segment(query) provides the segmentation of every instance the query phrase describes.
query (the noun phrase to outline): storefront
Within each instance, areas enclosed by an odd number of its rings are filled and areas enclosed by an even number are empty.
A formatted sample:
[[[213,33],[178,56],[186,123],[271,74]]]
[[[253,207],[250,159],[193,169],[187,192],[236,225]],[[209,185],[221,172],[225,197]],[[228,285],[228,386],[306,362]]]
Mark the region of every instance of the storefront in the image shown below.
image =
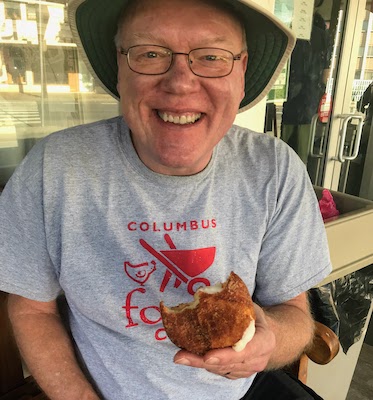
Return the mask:
[[[354,196],[344,211],[347,217],[330,223],[327,228],[332,245],[332,260],[335,267],[330,280],[339,278],[373,263],[373,248],[371,237],[373,221],[373,208],[368,201],[373,201],[373,104],[373,4],[371,0],[269,0],[260,2],[269,8],[296,33],[298,40],[291,59],[284,69],[267,98],[254,108],[237,116],[236,123],[258,131],[262,131],[286,141],[301,157],[315,186],[327,188],[340,193],[342,203],[346,204],[344,193]],[[84,64],[72,38],[67,17],[67,1],[9,0],[0,2],[0,190],[36,141],[57,130],[114,116],[119,113],[119,103],[103,89]],[[346,394],[358,354],[357,349],[352,358],[342,360],[340,365],[346,369],[337,399]],[[322,382],[320,376],[315,372],[315,381]],[[340,371],[336,365],[333,371]]]
[[[264,129],[280,137],[291,145],[305,162],[312,180],[316,184],[373,200],[372,153],[373,144],[369,132],[370,122],[366,117],[369,104],[368,92],[363,102],[363,95],[373,78],[373,50],[371,2],[366,0],[352,1],[330,0],[306,2],[294,0],[266,1],[277,15],[296,32],[298,39],[291,62],[287,65],[268,96],[267,100],[253,110],[237,116],[237,123],[260,131]],[[71,35],[67,18],[67,5],[64,0],[51,1],[0,1],[0,185],[4,185],[15,167],[36,140],[58,129],[116,115],[118,111],[118,103],[104,91],[88,71],[81,59]],[[265,126],[264,117],[266,109],[268,118]]]
[[[13,171],[36,141],[52,132],[67,127],[113,116],[118,114],[118,102],[104,92],[89,73],[78,54],[76,45],[72,41],[72,37],[67,19],[67,6],[65,1],[14,1],[0,1],[0,186],[4,186]]]

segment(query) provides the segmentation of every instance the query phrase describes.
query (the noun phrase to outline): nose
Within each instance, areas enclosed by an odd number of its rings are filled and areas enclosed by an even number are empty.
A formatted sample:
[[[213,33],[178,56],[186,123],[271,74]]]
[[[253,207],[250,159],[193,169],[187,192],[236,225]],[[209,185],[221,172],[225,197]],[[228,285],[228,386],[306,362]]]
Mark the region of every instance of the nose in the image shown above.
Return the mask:
[[[173,53],[173,61],[171,66],[169,70],[163,76],[162,80],[165,90],[172,92],[179,93],[186,93],[195,90],[198,85],[198,78],[191,70],[189,66],[189,61],[187,53]]]

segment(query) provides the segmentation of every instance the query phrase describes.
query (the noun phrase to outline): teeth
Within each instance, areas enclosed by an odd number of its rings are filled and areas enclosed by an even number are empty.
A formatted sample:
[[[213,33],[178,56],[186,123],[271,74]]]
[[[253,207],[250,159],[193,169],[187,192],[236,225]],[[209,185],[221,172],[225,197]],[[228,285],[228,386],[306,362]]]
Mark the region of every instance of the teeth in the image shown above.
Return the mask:
[[[162,112],[158,112],[158,114],[163,121],[182,125],[189,124],[193,123],[201,118],[201,113],[194,114],[190,115],[173,116],[166,113],[167,112],[160,113]]]

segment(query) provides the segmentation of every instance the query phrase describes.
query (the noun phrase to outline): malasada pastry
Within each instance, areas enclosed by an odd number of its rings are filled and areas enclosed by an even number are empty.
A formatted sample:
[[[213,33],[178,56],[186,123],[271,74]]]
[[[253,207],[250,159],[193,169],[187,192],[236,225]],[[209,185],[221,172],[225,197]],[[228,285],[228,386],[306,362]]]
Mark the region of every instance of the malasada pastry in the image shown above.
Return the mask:
[[[174,307],[167,307],[162,300],[160,307],[164,327],[169,338],[178,347],[199,355],[203,355],[209,350],[227,347],[232,347],[237,351],[242,351],[255,334],[255,313],[252,299],[245,284],[237,274],[232,271],[226,282],[198,289],[194,295],[194,301],[187,303],[182,303]]]

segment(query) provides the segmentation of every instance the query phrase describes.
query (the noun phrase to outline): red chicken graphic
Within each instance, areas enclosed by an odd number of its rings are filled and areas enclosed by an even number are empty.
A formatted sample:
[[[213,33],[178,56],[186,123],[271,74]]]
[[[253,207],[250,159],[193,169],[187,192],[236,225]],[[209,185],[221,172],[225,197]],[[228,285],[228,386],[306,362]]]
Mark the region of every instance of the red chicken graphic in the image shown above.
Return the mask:
[[[140,264],[134,265],[127,261],[124,262],[124,269],[128,277],[135,281],[136,282],[142,285],[144,285],[149,278],[152,273],[156,270],[156,263],[153,259],[150,263],[146,262]]]

